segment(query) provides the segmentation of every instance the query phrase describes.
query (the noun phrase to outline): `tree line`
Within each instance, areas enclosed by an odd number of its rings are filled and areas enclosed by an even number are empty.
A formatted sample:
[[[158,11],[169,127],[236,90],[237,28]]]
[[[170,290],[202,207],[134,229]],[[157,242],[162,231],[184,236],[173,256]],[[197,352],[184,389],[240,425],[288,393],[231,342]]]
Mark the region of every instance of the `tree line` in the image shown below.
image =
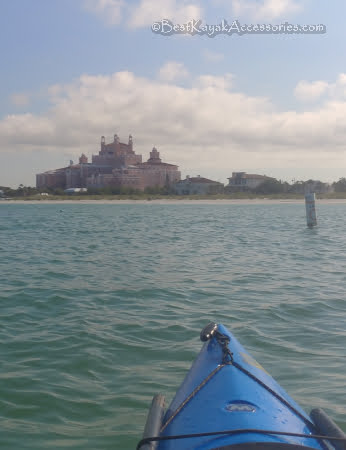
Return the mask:
[[[326,193],[331,191],[340,192],[346,192],[346,176],[331,184],[325,183],[318,180],[296,181],[290,183],[273,178],[269,178],[254,189],[247,189],[246,192],[263,195],[270,194],[278,194],[282,193],[289,194],[303,194],[308,191],[312,191],[318,193]],[[174,188],[169,186],[161,187],[149,187],[142,191],[129,187],[109,187],[100,188],[88,188],[88,192],[79,192],[78,195],[139,195],[143,194],[156,195],[175,195]],[[62,188],[42,188],[38,189],[34,187],[27,186],[20,184],[17,189],[3,186],[0,186],[0,196],[5,197],[29,197],[45,193],[52,195],[67,195]],[[231,191],[236,193],[236,190]]]
[[[138,195],[142,194],[157,195],[166,195],[174,193],[172,189],[167,186],[163,187],[155,186],[157,187],[148,187],[143,191],[130,187],[124,187],[108,186],[110,187],[98,188],[90,188],[85,192],[77,192],[78,196],[89,195]],[[0,196],[9,198],[16,197],[27,197],[36,196],[44,194],[55,195],[55,196],[72,195],[66,193],[63,188],[38,188],[27,186],[21,184],[17,189],[4,186],[0,186]]]

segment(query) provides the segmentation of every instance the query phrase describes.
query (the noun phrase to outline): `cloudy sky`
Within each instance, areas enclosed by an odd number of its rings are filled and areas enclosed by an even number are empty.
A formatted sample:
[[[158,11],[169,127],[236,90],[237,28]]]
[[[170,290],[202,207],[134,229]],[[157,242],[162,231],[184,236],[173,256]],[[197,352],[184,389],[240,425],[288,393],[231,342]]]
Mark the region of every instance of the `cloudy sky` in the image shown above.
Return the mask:
[[[340,0],[183,0],[1,0],[0,5],[0,43],[1,59],[0,84],[0,185],[16,187],[21,183],[35,186],[35,173],[64,166],[84,152],[89,156],[98,152],[101,134],[109,141],[116,132],[124,142],[132,133],[136,152],[146,159],[153,145],[158,148],[164,161],[178,164],[183,175],[199,175],[225,182],[234,170],[265,174],[289,181],[310,178],[332,181],[346,175],[346,1]],[[202,24],[217,25],[224,19],[230,24],[261,24],[326,25],[326,34],[271,34],[217,35],[212,38],[205,35],[172,34],[168,36],[152,32],[151,25],[163,19],[182,25],[201,18]]]

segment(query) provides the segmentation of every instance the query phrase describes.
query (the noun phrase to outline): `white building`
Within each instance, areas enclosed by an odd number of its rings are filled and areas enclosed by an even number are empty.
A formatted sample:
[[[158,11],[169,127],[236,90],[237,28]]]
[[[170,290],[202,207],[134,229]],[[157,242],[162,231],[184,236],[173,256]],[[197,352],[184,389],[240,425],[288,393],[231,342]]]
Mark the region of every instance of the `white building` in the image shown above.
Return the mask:
[[[265,181],[273,178],[271,178],[264,175],[250,174],[245,173],[247,172],[233,172],[232,177],[228,177],[229,183],[225,188],[227,191],[239,191],[255,189]]]
[[[188,194],[197,195],[203,195],[214,194],[223,192],[224,186],[222,183],[205,178],[199,175],[196,177],[191,177],[187,176],[185,180],[181,180],[174,185],[175,192],[179,195],[190,195]]]

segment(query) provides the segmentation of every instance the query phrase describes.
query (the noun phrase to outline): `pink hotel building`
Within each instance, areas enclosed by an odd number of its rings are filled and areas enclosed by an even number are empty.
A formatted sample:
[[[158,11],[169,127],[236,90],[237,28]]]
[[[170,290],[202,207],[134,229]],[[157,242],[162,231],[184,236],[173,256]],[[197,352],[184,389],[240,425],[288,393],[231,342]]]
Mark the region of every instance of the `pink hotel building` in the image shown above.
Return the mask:
[[[83,153],[79,159],[79,164],[70,164],[70,166],[41,173],[36,175],[36,184],[37,188],[61,188],[65,189],[69,188],[92,187],[98,188],[110,186],[119,187],[132,187],[136,189],[143,190],[148,187],[172,185],[179,181],[181,176],[177,165],[170,164],[162,162],[159,153],[155,147],[151,150],[149,159],[145,162],[142,162],[142,155],[138,155],[134,152],[132,136],[130,135],[127,144],[120,142],[118,137],[115,133],[113,142],[106,144],[104,135],[101,139],[101,148],[98,155],[93,155],[91,164]]]

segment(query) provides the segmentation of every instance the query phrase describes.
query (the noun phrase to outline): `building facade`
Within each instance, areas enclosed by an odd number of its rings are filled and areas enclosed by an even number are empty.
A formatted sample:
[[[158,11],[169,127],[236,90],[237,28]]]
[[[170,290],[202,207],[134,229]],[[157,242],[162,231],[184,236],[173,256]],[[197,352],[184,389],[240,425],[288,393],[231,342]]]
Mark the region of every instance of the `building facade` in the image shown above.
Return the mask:
[[[178,170],[178,166],[161,162],[160,155],[155,146],[150,153],[150,158],[145,162],[140,162],[136,164],[130,164],[126,166],[114,168],[110,174],[95,173],[87,179],[87,187],[92,187],[96,188],[105,187],[131,187],[135,189],[142,190],[148,187],[159,187],[170,186],[180,180],[180,173]]]
[[[92,160],[91,164],[84,153],[79,159],[79,164],[72,163],[67,167],[46,172],[36,175],[36,184],[37,188],[61,188],[65,189],[90,187],[91,188],[116,187],[131,187],[139,190],[143,190],[147,187],[159,187],[170,186],[180,180],[180,173],[177,165],[170,164],[162,162],[159,153],[155,147],[151,151],[149,159],[145,162],[142,162],[142,156],[135,153],[133,149],[133,140],[131,134],[127,144],[120,142],[118,137],[115,133],[113,142],[107,144],[103,135],[101,138],[101,147],[98,155],[92,155]]]
[[[198,175],[197,177],[191,177],[187,176],[185,180],[181,180],[174,185],[175,192],[179,195],[204,195],[222,193],[224,189],[224,185],[222,183],[205,178]]]
[[[113,142],[106,144],[105,138],[103,135],[101,138],[101,148],[98,155],[92,155],[92,164],[100,166],[110,166],[113,168],[122,168],[126,167],[130,165],[134,165],[138,164],[142,162],[142,156],[134,153],[133,146],[133,139],[131,135],[129,135],[128,144],[121,143],[117,134],[115,134]]]
[[[62,168],[58,169],[52,170],[42,173],[36,175],[36,188],[60,188],[65,189],[66,185],[66,172],[67,168]]]
[[[273,179],[264,175],[250,174],[245,173],[247,172],[233,172],[232,177],[228,177],[229,183],[225,188],[225,191],[228,192],[245,191],[255,189],[260,185],[267,180]]]

